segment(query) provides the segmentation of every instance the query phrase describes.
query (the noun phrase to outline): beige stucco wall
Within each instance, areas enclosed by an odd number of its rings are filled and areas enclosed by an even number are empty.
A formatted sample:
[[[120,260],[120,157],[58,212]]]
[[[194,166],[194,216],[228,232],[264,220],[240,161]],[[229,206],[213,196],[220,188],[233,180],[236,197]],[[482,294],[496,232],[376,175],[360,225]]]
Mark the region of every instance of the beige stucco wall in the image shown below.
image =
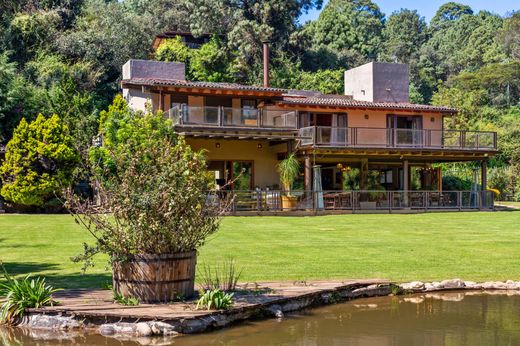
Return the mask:
[[[130,108],[139,111],[145,111],[147,103],[151,103],[155,111],[158,101],[158,95],[150,93],[143,93],[141,89],[131,89],[123,88],[123,96],[127,102]]]
[[[433,130],[429,132],[430,137],[431,145],[437,147],[441,147],[442,143],[443,134],[441,130],[443,130],[443,118],[442,114],[430,113],[424,113],[423,124],[423,129],[428,130]]]
[[[279,178],[276,168],[278,161],[278,153],[286,152],[286,144],[282,144],[274,146],[270,146],[269,141],[255,140],[235,140],[213,139],[205,139],[187,138],[186,141],[193,148],[197,150],[205,149],[207,160],[253,161],[254,178],[253,186],[263,188],[275,185],[280,185]],[[220,148],[216,148],[217,141],[220,145]],[[262,144],[262,148],[258,148],[258,144]]]

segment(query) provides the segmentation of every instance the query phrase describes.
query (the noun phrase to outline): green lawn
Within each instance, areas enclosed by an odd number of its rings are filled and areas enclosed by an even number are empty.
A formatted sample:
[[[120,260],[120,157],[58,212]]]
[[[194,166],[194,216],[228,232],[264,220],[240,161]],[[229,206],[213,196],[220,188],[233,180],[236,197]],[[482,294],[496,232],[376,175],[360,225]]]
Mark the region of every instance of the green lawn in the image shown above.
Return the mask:
[[[303,280],[337,278],[386,278],[397,281],[410,280],[429,280],[459,277],[469,280],[489,280],[520,279],[520,211],[506,212],[437,213],[408,215],[351,215],[312,217],[228,217],[223,220],[221,230],[211,237],[201,251],[198,263],[211,263],[232,256],[243,269],[242,281],[279,280]],[[89,235],[73,222],[69,215],[0,215],[0,257],[9,271],[18,274],[32,272],[48,276],[50,281],[60,287],[99,287],[110,280],[109,272],[105,271],[105,258],[98,258],[98,265],[84,275],[80,275],[80,265],[71,262],[69,258],[82,250],[82,242],[89,241]]]

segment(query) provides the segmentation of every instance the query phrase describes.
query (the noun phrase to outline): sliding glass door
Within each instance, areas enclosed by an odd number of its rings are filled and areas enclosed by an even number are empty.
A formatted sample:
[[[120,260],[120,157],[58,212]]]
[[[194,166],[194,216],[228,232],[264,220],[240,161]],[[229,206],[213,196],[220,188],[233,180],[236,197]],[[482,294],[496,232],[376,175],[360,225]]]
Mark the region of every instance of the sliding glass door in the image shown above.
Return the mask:
[[[388,136],[387,138],[389,146],[418,147],[422,146],[423,142],[422,119],[421,115],[408,116],[398,115],[388,115],[387,120]]]

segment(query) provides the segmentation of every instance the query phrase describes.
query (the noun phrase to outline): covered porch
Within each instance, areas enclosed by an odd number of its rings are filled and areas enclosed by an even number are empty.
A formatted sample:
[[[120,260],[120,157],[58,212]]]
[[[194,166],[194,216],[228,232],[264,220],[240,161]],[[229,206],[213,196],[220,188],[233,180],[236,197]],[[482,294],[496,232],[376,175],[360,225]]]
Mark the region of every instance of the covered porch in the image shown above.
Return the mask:
[[[344,150],[299,150],[297,153],[301,166],[299,177],[294,184],[291,193],[298,202],[289,207],[283,203],[283,197],[286,193],[278,189],[258,188],[254,190],[232,191],[226,192],[228,198],[232,199],[230,212],[235,213],[253,212],[266,214],[293,211],[315,213],[375,211],[380,212],[419,212],[449,210],[455,211],[478,210],[493,210],[494,193],[485,189],[487,185],[487,163],[488,157],[485,153],[463,152],[456,151],[448,152],[403,151],[375,150],[368,151]],[[442,170],[437,163],[456,162],[473,161],[477,163],[471,189],[463,191],[442,190]]]

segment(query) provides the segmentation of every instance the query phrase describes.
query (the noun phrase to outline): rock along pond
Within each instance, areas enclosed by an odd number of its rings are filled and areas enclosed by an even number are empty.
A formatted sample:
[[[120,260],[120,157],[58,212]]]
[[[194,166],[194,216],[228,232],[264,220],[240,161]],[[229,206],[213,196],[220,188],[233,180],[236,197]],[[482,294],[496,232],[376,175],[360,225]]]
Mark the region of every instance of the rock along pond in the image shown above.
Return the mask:
[[[7,345],[154,345],[354,345],[520,345],[520,296],[518,292],[496,292],[449,292],[360,299],[344,303],[319,308],[288,316],[280,320],[253,321],[210,333],[169,338],[116,338],[85,334],[78,332],[57,332],[0,328],[0,344]]]

